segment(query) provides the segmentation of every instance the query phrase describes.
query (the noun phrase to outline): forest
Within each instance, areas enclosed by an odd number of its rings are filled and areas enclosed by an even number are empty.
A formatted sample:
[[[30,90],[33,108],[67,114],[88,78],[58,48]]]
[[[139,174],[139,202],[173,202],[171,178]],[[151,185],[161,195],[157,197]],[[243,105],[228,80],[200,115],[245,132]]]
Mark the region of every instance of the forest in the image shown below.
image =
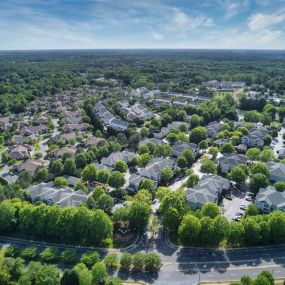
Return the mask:
[[[285,86],[285,79],[284,74],[285,70],[284,51],[246,51],[224,50],[143,50],[66,50],[61,51],[43,51],[1,52],[0,57],[0,113],[5,114],[12,112],[22,112],[29,101],[38,97],[52,95],[65,90],[69,90],[85,84],[95,84],[97,79],[103,77],[107,79],[117,79],[123,87],[140,87],[144,86],[150,89],[158,88],[164,91],[168,91],[187,93],[205,81],[214,79],[221,80],[245,81],[247,85],[256,84],[262,85],[280,94],[284,94]]]

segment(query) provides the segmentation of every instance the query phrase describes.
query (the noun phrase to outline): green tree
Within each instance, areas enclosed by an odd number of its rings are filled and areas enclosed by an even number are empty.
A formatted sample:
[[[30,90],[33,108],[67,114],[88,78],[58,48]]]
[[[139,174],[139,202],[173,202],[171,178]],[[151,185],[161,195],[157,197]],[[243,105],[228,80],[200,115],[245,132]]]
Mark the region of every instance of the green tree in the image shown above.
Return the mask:
[[[144,153],[140,155],[139,155],[137,159],[137,163],[139,167],[144,167],[149,163],[150,159],[150,155],[148,153]]]
[[[221,148],[221,153],[233,153],[235,149],[233,145],[231,144],[233,143],[225,143]]]
[[[250,148],[246,153],[245,155],[252,160],[257,160],[257,159],[259,156],[260,152],[261,152],[259,148]]]
[[[193,128],[189,137],[190,142],[196,143],[197,144],[201,141],[206,139],[208,134],[206,129],[203,127],[200,126]]]
[[[49,165],[49,172],[54,175],[59,176],[62,174],[63,170],[63,166],[60,160],[51,160],[50,164]]]
[[[56,249],[52,247],[48,247],[44,249],[39,255],[42,261],[49,263],[56,261],[58,258],[58,254]]]
[[[120,267],[124,270],[129,271],[132,265],[133,259],[131,254],[129,253],[123,253],[120,260]]]
[[[133,259],[133,266],[134,270],[139,271],[143,271],[145,262],[145,254],[142,253],[142,252],[138,252],[134,254]]]
[[[0,204],[0,232],[4,233],[8,233],[9,232],[13,229],[16,224],[16,209],[10,202],[6,201],[5,201]]]
[[[227,236],[227,240],[230,245],[235,247],[238,246],[242,246],[244,242],[244,228],[242,224],[243,223],[235,222],[234,222],[229,223],[229,224]]]
[[[277,191],[284,192],[285,190],[285,182],[279,181],[280,182],[276,182],[274,185],[274,187],[275,187]]]
[[[191,166],[193,163],[195,159],[195,155],[193,154],[192,150],[188,149],[186,150],[184,150],[181,155],[181,157],[184,157],[185,158],[187,162],[187,166]]]
[[[166,167],[162,169],[161,174],[161,180],[165,182],[169,181],[173,176],[174,174],[171,168],[170,167]]]
[[[212,155],[214,157],[216,157],[218,154],[219,153],[219,149],[216,147],[211,146],[209,149],[208,153]]]
[[[74,176],[76,175],[77,170],[75,162],[76,161],[72,158],[67,158],[64,163],[63,168],[63,172],[65,175],[69,175]]]
[[[119,264],[119,260],[118,257],[116,253],[110,253],[105,257],[104,262],[107,268],[115,269],[117,268]]]
[[[80,154],[76,154],[75,159],[75,163],[77,168],[81,169],[85,167],[87,163],[86,157],[84,153],[78,153]]]
[[[100,261],[100,256],[97,252],[93,251],[90,251],[85,253],[81,256],[80,261],[80,262],[86,265],[87,266],[92,266],[96,263]]]
[[[78,273],[79,281],[79,285],[91,285],[92,283],[92,275],[91,271],[89,271],[85,264],[81,263],[78,263],[74,268],[74,270]]]
[[[191,214],[186,214],[183,218],[178,230],[179,238],[181,242],[185,245],[196,245],[198,242],[201,228],[201,224],[198,218],[194,216]]]
[[[46,168],[41,166],[37,168],[35,172],[35,180],[38,182],[46,182],[48,179],[48,172]]]
[[[200,141],[199,145],[198,145],[200,149],[207,149],[208,147],[208,142],[207,144],[206,140],[201,140],[203,141]]]
[[[145,266],[145,270],[152,271],[154,271],[159,270],[159,269],[161,265],[161,260],[159,256],[155,253],[154,252],[150,252],[145,255],[145,261],[144,259]]]
[[[269,180],[264,174],[259,173],[254,175],[253,174],[250,180],[250,190],[255,193],[258,193],[259,189],[262,188],[266,188],[269,184]]]
[[[97,177],[97,170],[94,164],[90,164],[86,166],[84,166],[86,167],[82,170],[81,175],[83,181],[86,181],[91,182],[96,181]]]
[[[201,210],[202,217],[203,216],[207,216],[213,219],[221,214],[220,209],[215,203],[209,202],[205,204],[204,204]]]
[[[103,284],[106,279],[107,279],[108,275],[105,264],[102,262],[96,262],[92,268],[92,271],[93,281],[95,285],[98,285]]]
[[[117,171],[114,171],[110,174],[108,182],[111,187],[118,188],[122,187],[125,183],[125,179],[123,174]]]
[[[216,164],[212,161],[208,159],[206,159],[202,162],[201,167],[201,172],[208,173],[216,174],[217,172],[217,168]]]
[[[117,162],[116,160],[115,166],[115,170],[120,172],[121,173],[126,173],[128,169],[128,166],[125,161],[119,160]]]
[[[256,162],[258,163],[253,164],[251,168],[250,167],[250,172],[252,175],[257,174],[262,174],[266,176],[267,177],[271,176],[270,175],[268,168],[265,163],[261,162]]]
[[[60,284],[63,285],[71,285],[69,284],[79,285],[79,277],[77,271],[73,269],[69,270],[65,270],[62,277],[61,276]]]
[[[188,178],[187,183],[187,187],[192,188],[195,186],[199,183],[199,176],[195,174],[191,174]]]
[[[187,161],[185,157],[181,156],[179,158],[178,156],[177,163],[178,167],[182,168],[186,168],[187,166]]]
[[[66,178],[62,177],[56,177],[54,181],[54,183],[57,189],[58,188],[63,188],[67,186],[68,186],[68,182]]]
[[[33,179],[32,175],[28,172],[24,171],[20,173],[18,179],[17,178],[17,183],[20,187],[25,188],[27,188],[32,183]]]
[[[107,184],[109,179],[110,174],[108,170],[106,169],[100,169],[99,171],[98,169],[97,176],[97,181],[104,184]]]
[[[243,169],[242,167],[238,166],[234,168],[229,172],[231,173],[228,173],[228,177],[229,179],[234,181],[239,184],[242,183],[244,183],[247,177],[247,175]]]

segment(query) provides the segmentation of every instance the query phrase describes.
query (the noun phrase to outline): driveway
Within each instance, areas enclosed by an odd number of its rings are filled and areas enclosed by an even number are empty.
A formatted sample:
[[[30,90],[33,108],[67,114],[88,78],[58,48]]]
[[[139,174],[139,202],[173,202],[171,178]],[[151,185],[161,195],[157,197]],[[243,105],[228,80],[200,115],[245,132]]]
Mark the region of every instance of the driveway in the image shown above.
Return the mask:
[[[285,134],[285,129],[283,126],[279,132],[278,131],[278,136],[275,138],[273,140],[270,146],[271,146],[272,150],[277,157],[278,157],[278,151],[282,150],[283,148],[284,150],[283,137],[284,132]]]

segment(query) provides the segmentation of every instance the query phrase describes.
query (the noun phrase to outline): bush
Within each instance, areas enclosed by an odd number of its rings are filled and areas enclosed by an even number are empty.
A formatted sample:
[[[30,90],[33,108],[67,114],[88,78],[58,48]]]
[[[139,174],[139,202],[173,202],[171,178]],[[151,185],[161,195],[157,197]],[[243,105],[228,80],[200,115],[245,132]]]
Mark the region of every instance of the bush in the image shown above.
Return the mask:
[[[44,262],[48,263],[55,262],[57,259],[58,261],[58,254],[56,249],[52,247],[48,247],[44,249],[40,254],[40,259]]]
[[[154,271],[159,270],[159,269],[161,265],[161,260],[159,256],[155,253],[147,253],[145,256],[145,261],[144,259],[145,265],[145,270]]]
[[[64,250],[61,254],[61,256],[60,257],[62,262],[66,264],[75,264],[77,260],[76,255],[76,251],[72,250]]]
[[[80,259],[80,262],[85,264],[86,265],[91,267],[92,266],[96,263],[100,261],[100,256],[97,252],[93,251],[89,251],[91,252],[87,252],[82,255]]]
[[[54,183],[57,189],[58,188],[63,188],[67,186],[68,186],[68,182],[66,178],[62,177],[56,177],[54,181]]]
[[[141,271],[144,269],[145,258],[145,254],[140,252],[138,252],[134,254],[133,259],[133,266],[134,270]]]
[[[27,247],[22,250],[20,254],[20,256],[24,259],[28,260],[32,260],[36,259],[37,255],[37,249],[38,248],[30,246],[32,247]]]

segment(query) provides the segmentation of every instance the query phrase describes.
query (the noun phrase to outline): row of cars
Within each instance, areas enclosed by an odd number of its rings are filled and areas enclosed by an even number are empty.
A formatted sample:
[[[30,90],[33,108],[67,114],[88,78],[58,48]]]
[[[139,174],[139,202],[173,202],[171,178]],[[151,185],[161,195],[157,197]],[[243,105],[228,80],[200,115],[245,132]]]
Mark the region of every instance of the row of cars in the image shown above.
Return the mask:
[[[232,219],[232,220],[239,221],[241,220],[244,214],[244,213],[247,209],[247,205],[245,204],[241,204],[240,206],[240,210],[242,211],[237,212],[235,215]],[[250,192],[247,192],[246,195],[245,200],[249,202],[251,202],[253,200],[254,194]]]

